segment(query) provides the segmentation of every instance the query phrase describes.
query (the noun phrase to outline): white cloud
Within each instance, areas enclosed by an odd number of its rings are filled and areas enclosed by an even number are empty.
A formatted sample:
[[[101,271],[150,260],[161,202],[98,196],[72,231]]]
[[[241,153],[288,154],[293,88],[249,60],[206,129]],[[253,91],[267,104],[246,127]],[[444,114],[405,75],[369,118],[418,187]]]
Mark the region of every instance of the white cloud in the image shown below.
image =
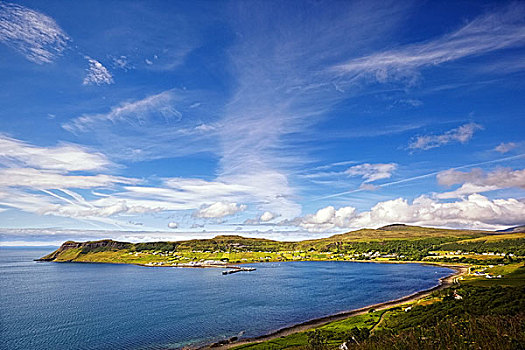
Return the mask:
[[[170,229],[174,229],[178,228],[178,223],[174,222],[170,222],[169,221],[168,226]]]
[[[442,172],[437,175],[438,182],[442,185],[449,186],[459,184],[463,185],[454,191],[437,194],[437,198],[445,199],[448,198],[458,198],[469,194],[486,192],[506,188],[520,188],[525,189],[525,169],[517,170],[503,168],[487,173],[480,169],[473,169],[468,172],[464,172],[453,170],[449,170]]]
[[[20,5],[2,2],[0,5],[0,41],[10,47],[18,51],[29,60],[35,63],[40,64],[52,62],[63,53],[70,39],[67,35],[58,25],[53,19],[41,13]]]
[[[44,169],[61,171],[100,170],[113,164],[102,154],[77,145],[69,144],[62,144],[58,146],[50,147],[39,147],[31,145],[19,140],[0,134],[0,164],[12,167],[21,166],[34,167]]]
[[[475,131],[483,129],[481,125],[474,123],[469,123],[460,126],[456,128],[439,135],[430,135],[418,136],[414,141],[409,144],[408,149],[417,149],[426,150],[442,146],[451,143],[456,142],[465,143],[469,141],[474,135]]]
[[[274,213],[267,211],[260,216],[259,220],[262,222],[266,222],[270,221],[276,217],[276,215]]]
[[[222,202],[217,202],[207,206],[204,206],[195,212],[194,215],[195,217],[204,218],[224,218],[222,217],[233,215],[237,213],[245,210],[248,206],[242,204]]]
[[[475,18],[456,31],[430,41],[416,44],[407,45],[398,49],[394,49],[351,60],[335,67],[336,71],[354,78],[372,78],[380,82],[385,82],[393,80],[407,79],[411,81],[417,78],[419,69],[461,59],[467,57],[480,55],[503,49],[522,46],[525,42],[525,8],[523,4],[515,3],[499,11],[493,11],[486,15]]]
[[[270,225],[275,225],[269,221],[273,221],[272,220],[280,216],[282,216],[276,214],[269,211],[266,211],[262,214],[252,219],[247,219],[244,221],[244,225],[259,225],[263,224]]]
[[[517,146],[515,143],[511,142],[507,143],[502,143],[497,146],[494,150],[498,152],[503,154],[508,152],[517,147]]]
[[[83,85],[94,85],[113,84],[114,82],[113,77],[109,71],[98,61],[87,56],[85,57],[89,63],[89,68],[87,69],[87,73],[83,81]]]
[[[324,231],[336,228],[344,228],[349,227],[356,214],[356,209],[349,206],[340,208],[336,210],[332,205],[318,210],[315,214],[311,214],[298,218],[294,219],[293,223],[309,231],[314,232]]]
[[[350,176],[359,176],[363,178],[365,183],[371,182],[382,179],[390,178],[393,171],[397,168],[397,164],[393,163],[384,164],[380,163],[376,164],[364,163],[365,164],[356,165],[351,167],[344,172]]]

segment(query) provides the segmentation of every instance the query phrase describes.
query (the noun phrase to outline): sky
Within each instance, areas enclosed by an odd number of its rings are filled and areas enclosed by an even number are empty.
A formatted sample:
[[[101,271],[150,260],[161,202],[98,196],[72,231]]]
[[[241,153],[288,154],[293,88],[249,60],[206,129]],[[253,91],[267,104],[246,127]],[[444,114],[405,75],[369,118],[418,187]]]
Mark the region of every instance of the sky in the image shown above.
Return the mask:
[[[0,2],[0,245],[54,245],[64,241],[109,238],[134,242],[212,237],[223,233],[283,240],[297,240],[398,223],[436,227],[494,230],[525,224],[525,2],[493,1],[57,1]]]

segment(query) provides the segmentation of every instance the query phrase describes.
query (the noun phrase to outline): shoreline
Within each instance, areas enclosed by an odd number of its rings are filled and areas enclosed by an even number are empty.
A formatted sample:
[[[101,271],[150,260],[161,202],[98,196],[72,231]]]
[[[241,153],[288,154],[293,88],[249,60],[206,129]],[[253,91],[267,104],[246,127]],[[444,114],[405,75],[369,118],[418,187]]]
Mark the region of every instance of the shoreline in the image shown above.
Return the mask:
[[[267,334],[255,337],[237,340],[224,344],[217,342],[195,348],[199,350],[214,349],[223,350],[232,348],[243,345],[265,342],[296,333],[306,331],[310,329],[320,327],[329,323],[341,320],[366,313],[372,309],[377,310],[387,309],[407,303],[416,301],[429,295],[433,292],[437,290],[445,289],[457,283],[457,279],[468,271],[467,267],[459,265],[451,265],[437,264],[422,262],[411,262],[450,268],[456,271],[448,276],[439,279],[439,284],[428,289],[416,292],[400,298],[370,305],[361,308],[349,310],[326,316],[310,320],[273,331]]]

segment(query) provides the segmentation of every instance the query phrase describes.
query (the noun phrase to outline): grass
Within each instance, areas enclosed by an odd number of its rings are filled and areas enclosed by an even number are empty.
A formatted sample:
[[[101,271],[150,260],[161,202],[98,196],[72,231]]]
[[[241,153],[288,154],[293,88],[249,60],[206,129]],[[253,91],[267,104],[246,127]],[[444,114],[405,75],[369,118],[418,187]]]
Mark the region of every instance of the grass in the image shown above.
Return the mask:
[[[68,261],[76,259],[81,252],[81,250],[80,248],[76,248],[74,249],[70,249],[60,253],[56,260],[57,261]]]
[[[332,336],[328,341],[329,346],[337,346],[344,341],[343,337],[354,328],[371,328],[378,323],[382,314],[386,311],[377,311],[351,317],[347,319],[330,323],[326,325],[316,328],[326,334],[331,334]],[[233,348],[239,350],[278,350],[285,349],[289,350],[304,349],[306,344],[308,343],[308,334],[312,334],[313,330],[301,332],[296,333],[270,341],[264,342],[257,344],[248,344]]]
[[[525,232],[521,232],[519,233],[502,234],[494,235],[488,235],[480,237],[464,240],[458,241],[458,243],[473,242],[481,242],[485,241],[488,242],[492,242],[510,239],[516,239],[525,238]]]

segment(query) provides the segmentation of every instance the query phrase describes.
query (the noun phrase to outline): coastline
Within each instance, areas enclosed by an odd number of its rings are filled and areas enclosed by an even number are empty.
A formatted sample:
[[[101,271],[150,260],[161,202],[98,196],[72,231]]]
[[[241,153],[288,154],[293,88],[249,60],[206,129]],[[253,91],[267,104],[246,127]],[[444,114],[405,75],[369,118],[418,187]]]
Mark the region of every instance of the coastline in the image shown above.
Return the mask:
[[[444,289],[449,287],[456,283],[458,278],[463,275],[468,271],[467,267],[459,265],[453,265],[437,264],[422,262],[415,262],[418,263],[450,268],[456,271],[448,276],[439,279],[439,284],[431,288],[424,290],[396,299],[370,305],[360,308],[341,312],[315,319],[310,320],[297,324],[283,328],[261,336],[236,340],[227,343],[217,342],[195,348],[199,350],[214,349],[223,350],[232,348],[243,345],[265,342],[296,333],[306,331],[310,329],[320,327],[329,323],[342,320],[354,316],[360,315],[366,313],[372,309],[377,310],[387,309],[407,303],[416,301],[429,295],[434,291]]]

